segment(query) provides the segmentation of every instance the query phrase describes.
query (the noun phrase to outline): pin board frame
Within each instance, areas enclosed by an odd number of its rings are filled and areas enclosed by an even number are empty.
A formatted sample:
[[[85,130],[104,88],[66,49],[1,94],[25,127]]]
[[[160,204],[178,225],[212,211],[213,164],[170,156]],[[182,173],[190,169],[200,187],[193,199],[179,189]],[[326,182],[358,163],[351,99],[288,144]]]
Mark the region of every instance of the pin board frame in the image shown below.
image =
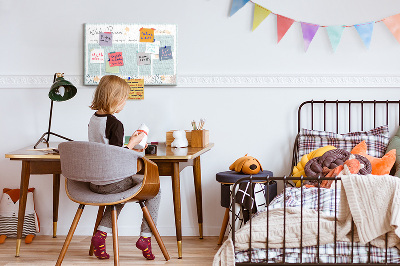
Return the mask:
[[[99,23],[95,24],[87,22],[84,26],[84,85],[97,85],[103,75],[116,75],[126,79],[144,79],[144,85],[177,85],[177,25],[173,24],[137,24],[121,23],[115,24]],[[151,43],[141,41],[140,29],[154,29],[154,44],[160,43],[159,47],[171,47],[172,59],[164,60],[159,59],[160,55],[151,54],[151,65],[139,65],[137,52],[146,52],[147,45]],[[109,59],[108,54],[115,52],[122,52],[123,60],[123,65],[119,66],[118,72],[109,68],[106,72],[106,64]],[[98,63],[91,63],[91,52],[94,49],[100,49],[104,51],[104,62]],[[112,33],[112,37],[111,46],[100,46],[99,41],[100,33]]]

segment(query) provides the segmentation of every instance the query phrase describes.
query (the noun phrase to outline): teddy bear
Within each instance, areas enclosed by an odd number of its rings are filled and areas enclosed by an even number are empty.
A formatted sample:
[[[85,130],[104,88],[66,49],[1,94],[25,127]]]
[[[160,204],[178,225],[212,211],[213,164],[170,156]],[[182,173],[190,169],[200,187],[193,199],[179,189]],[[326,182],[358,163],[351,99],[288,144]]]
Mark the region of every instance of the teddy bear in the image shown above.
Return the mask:
[[[3,188],[3,194],[0,201],[0,244],[4,243],[5,239],[8,237],[16,237],[17,235],[18,213],[19,209],[19,205],[20,189],[15,189]],[[36,233],[40,231],[38,216],[36,214],[34,206],[34,200],[33,193],[36,188],[30,188],[28,189],[26,206],[23,229],[22,236],[26,237],[25,238],[25,243],[31,243]]]
[[[177,130],[173,132],[174,141],[171,143],[171,147],[181,148],[188,147],[188,141],[186,138],[186,134],[185,130]]]

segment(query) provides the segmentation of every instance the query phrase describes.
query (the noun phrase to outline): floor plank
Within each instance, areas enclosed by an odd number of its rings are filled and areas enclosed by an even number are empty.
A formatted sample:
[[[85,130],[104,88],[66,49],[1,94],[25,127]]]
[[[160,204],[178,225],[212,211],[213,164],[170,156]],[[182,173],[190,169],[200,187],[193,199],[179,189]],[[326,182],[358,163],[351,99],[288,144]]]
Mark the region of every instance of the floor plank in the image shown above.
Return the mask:
[[[135,247],[135,243],[138,237],[133,237],[123,236],[119,238],[120,246],[120,265],[127,265],[211,265],[214,255],[220,247],[217,245],[218,237],[205,237],[202,240],[197,237],[183,237],[182,245],[183,249],[183,259],[178,259],[176,239],[174,236],[166,237],[162,237],[165,245],[172,260],[166,262],[154,238],[152,238],[152,248],[156,258],[154,261],[148,261],[142,256],[141,251]],[[43,266],[54,265],[64,242],[66,236],[59,236],[55,239],[50,236],[36,236],[31,244],[26,244],[22,241],[20,252],[20,257],[15,257],[16,238],[7,238],[4,244],[0,244],[0,266],[23,265]],[[95,257],[89,257],[88,252],[90,241],[90,237],[86,236],[74,236],[68,249],[62,265],[113,265],[112,244],[112,237],[108,237],[106,243],[107,251],[110,255],[110,260],[99,260]]]

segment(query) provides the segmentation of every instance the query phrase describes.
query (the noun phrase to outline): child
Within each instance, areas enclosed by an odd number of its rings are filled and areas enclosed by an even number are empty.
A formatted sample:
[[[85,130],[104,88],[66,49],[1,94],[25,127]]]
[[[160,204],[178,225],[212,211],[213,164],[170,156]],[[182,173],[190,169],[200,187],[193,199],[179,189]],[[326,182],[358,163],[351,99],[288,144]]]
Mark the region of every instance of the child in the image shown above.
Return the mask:
[[[122,147],[124,142],[124,130],[123,125],[113,114],[120,112],[124,107],[129,94],[130,88],[124,79],[118,77],[113,75],[108,75],[102,77],[95,91],[93,101],[90,108],[96,111],[91,118],[88,127],[88,137],[90,141],[108,144]],[[94,247],[94,252],[97,258],[102,259],[108,259],[110,255],[106,254],[105,241],[108,233],[112,233],[111,208],[107,206],[97,231],[91,240]],[[121,180],[115,181],[111,183],[97,182],[90,183],[90,189],[97,193],[105,194],[118,193],[131,188],[137,184],[130,176]],[[151,231],[143,216],[140,237],[136,243],[136,247],[141,250],[144,257],[149,260],[153,260],[156,257],[152,254],[151,245]],[[146,201],[146,205],[155,223],[157,223],[158,212],[161,195],[160,190],[155,197]],[[143,139],[145,133],[136,131],[131,136],[129,142],[125,148],[131,149]],[[123,207],[123,203],[116,206],[118,216]],[[145,150],[135,150],[142,153]]]

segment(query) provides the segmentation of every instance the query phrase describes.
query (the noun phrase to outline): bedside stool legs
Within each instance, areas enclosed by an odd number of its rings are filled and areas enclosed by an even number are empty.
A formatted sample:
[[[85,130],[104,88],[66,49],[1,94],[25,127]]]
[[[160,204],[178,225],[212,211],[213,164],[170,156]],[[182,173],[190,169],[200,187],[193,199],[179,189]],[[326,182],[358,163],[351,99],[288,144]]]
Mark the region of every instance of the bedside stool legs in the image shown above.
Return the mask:
[[[229,208],[226,208],[224,218],[222,224],[220,233],[218,241],[218,245],[221,245],[225,234],[229,219]]]

